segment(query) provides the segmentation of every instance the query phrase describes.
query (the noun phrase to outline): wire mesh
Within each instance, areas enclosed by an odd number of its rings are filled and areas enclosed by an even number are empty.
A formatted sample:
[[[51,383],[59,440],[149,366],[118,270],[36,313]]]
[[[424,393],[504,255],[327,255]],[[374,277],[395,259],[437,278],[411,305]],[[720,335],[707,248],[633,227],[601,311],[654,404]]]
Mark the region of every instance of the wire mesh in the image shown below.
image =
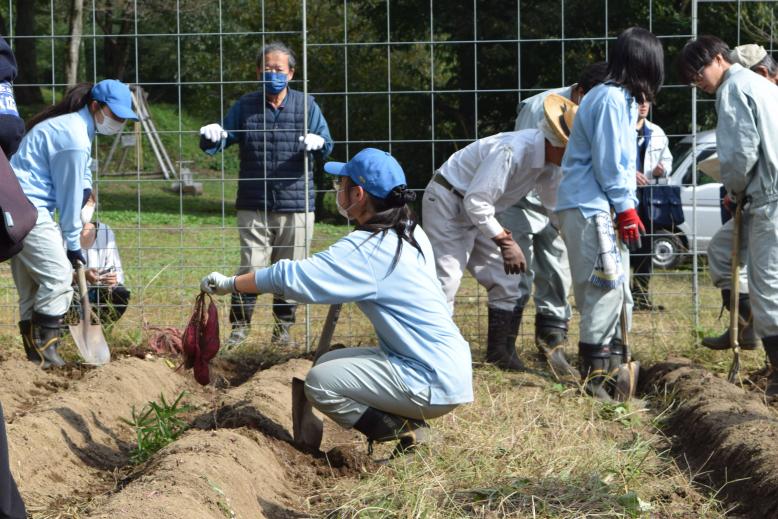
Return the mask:
[[[85,0],[78,80],[96,81],[115,75],[147,91],[148,102],[159,140],[175,165],[178,187],[160,175],[148,132],[131,129],[117,147],[124,157],[118,169],[102,167],[113,141],[98,135],[94,148],[94,182],[98,198],[97,218],[114,229],[132,299],[127,313],[113,331],[139,341],[152,326],[180,326],[185,322],[201,276],[213,270],[233,273],[241,260],[234,201],[239,179],[237,149],[208,157],[197,148],[199,126],[224,120],[229,107],[243,94],[261,88],[254,60],[259,49],[271,40],[282,40],[296,51],[299,59],[291,87],[313,95],[329,124],[336,145],[331,158],[344,161],[368,145],[388,149],[404,165],[411,186],[421,192],[435,170],[455,151],[480,137],[512,129],[517,102],[539,92],[572,84],[585,65],[608,57],[608,45],[624,29],[634,24],[648,28],[661,38],[667,54],[668,80],[650,117],[667,132],[675,156],[673,168],[684,168],[682,185],[690,204],[685,227],[675,233],[655,232],[667,268],[654,268],[650,287],[653,299],[667,309],[635,317],[640,340],[671,350],[680,326],[700,332],[714,328],[719,302],[706,274],[705,248],[718,216],[718,201],[698,196],[708,179],[698,174],[695,158],[709,146],[698,144],[697,133],[715,126],[713,99],[678,83],[672,70],[674,55],[691,36],[714,31],[731,44],[760,43],[773,52],[776,2],[635,0],[620,2],[581,0],[470,2],[445,2],[437,0],[305,1],[178,0],[174,3],[151,0]],[[2,29],[17,52],[23,50],[16,89],[26,116],[61,98],[66,88],[64,74],[71,1],[9,0],[0,5]],[[316,228],[304,254],[320,250],[349,230],[335,214],[332,191],[315,162]],[[486,294],[468,277],[458,293],[455,317],[468,339],[477,344],[485,343]],[[0,326],[10,336],[19,318],[16,292],[7,262],[0,267]],[[343,313],[336,339],[351,343],[375,343],[372,331],[352,307]],[[326,310],[308,307],[299,317],[294,337],[309,347],[317,335]],[[252,337],[257,344],[268,341],[273,323],[269,296],[260,296]],[[189,195],[181,178],[187,169],[203,188],[203,196]],[[524,317],[523,341],[531,341],[531,308]]]

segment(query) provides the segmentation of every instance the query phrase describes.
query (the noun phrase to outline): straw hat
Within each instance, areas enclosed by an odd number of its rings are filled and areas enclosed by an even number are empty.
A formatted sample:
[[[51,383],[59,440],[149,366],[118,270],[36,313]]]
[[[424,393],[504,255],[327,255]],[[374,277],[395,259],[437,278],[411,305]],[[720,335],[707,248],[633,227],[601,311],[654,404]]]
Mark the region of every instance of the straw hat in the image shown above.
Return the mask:
[[[552,93],[547,96],[544,101],[544,111],[546,121],[556,136],[566,145],[568,141],[578,107],[576,103],[560,95]]]

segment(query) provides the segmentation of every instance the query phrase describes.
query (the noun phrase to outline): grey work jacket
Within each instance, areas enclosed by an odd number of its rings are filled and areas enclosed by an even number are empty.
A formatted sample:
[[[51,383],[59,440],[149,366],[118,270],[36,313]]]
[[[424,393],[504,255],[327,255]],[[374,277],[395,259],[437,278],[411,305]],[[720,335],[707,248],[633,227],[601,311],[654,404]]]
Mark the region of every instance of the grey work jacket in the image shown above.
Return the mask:
[[[726,72],[723,80],[716,93],[716,107],[718,118],[716,133],[718,153],[721,164],[722,182],[728,191],[739,194],[745,192],[753,208],[778,200],[778,86],[738,64],[733,64]]]

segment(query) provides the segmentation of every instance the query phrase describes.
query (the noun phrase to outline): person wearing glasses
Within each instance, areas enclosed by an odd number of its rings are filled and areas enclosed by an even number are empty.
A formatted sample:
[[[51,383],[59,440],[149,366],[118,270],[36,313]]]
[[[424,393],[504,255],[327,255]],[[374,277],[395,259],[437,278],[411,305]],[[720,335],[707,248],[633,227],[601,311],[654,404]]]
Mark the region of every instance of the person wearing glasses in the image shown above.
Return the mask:
[[[319,107],[310,95],[307,100],[307,132],[304,136],[304,94],[287,86],[295,73],[295,55],[284,43],[273,42],[264,46],[258,54],[256,62],[259,89],[243,96],[231,106],[222,124],[214,123],[200,128],[200,147],[210,156],[236,143],[240,149],[240,165],[236,205],[241,254],[238,274],[254,272],[282,259],[303,259],[311,241],[314,227],[315,186],[313,180],[313,156],[324,159],[332,152],[333,144],[327,124]],[[225,344],[225,352],[247,341],[256,299],[254,294],[233,294],[231,301],[230,319],[232,332]],[[280,345],[291,345],[289,330],[295,321],[296,303],[279,296],[273,296],[274,327],[271,342]],[[304,156],[309,153],[308,172],[304,168]]]
[[[741,285],[740,302],[741,318],[747,323],[753,321],[753,339],[760,338],[772,368],[766,391],[768,396],[778,395],[778,268],[778,145],[778,85],[732,61],[729,46],[718,37],[705,35],[686,43],[678,59],[678,68],[681,79],[709,94],[715,95],[715,105],[718,118],[716,130],[717,150],[723,185],[733,200],[740,200],[743,205],[740,260],[747,265],[747,283]],[[711,264],[711,273],[714,283],[722,292],[724,305],[728,307],[731,286],[729,276],[714,276],[716,269]],[[720,244],[720,256],[727,256],[732,253],[726,246],[731,244],[731,237],[728,243]],[[732,228],[729,221],[717,234],[731,235]],[[751,309],[742,304],[744,292],[747,298],[750,292]],[[718,240],[715,235],[711,245]]]

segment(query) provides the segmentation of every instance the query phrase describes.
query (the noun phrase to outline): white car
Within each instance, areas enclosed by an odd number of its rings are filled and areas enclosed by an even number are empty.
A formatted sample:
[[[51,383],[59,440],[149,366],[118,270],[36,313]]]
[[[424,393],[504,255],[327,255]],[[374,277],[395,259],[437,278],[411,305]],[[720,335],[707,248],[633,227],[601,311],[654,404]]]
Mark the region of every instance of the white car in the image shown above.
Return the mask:
[[[721,183],[697,169],[696,192],[692,169],[694,162],[692,152],[692,137],[688,136],[681,140],[672,151],[673,155],[673,169],[668,179],[668,185],[681,186],[681,197],[685,222],[679,226],[675,234],[668,231],[658,231],[653,242],[653,266],[661,268],[673,268],[681,264],[688,254],[692,252],[693,238],[696,234],[696,249],[699,254],[706,254],[708,245],[712,237],[721,226],[720,193]],[[696,151],[697,164],[716,153],[716,138],[714,129],[697,134]],[[694,200],[696,195],[696,212]]]

